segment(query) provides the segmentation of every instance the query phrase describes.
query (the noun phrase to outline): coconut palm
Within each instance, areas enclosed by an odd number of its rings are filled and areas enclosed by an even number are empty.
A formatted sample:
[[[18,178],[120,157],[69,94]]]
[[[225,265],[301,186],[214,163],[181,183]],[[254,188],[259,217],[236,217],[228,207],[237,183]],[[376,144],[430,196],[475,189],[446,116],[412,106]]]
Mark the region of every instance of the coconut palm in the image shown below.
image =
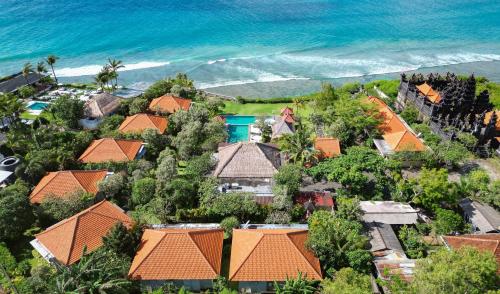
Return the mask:
[[[108,86],[108,84],[110,80],[110,71],[108,66],[106,66],[101,69],[101,70],[95,77],[94,79],[99,86],[100,86],[103,91],[105,91]]]
[[[296,279],[287,278],[284,285],[281,288],[278,283],[274,282],[274,286],[277,294],[313,294],[318,290],[314,286],[314,282],[306,279],[300,271]]]
[[[108,63],[110,70],[111,75],[110,75],[115,81],[114,88],[116,88],[118,84],[118,69],[126,67],[122,64],[122,61],[120,60],[112,59],[108,59]]]
[[[45,65],[45,62],[43,61],[41,61],[37,63],[36,72],[40,75],[45,74],[43,73],[47,73],[47,69]]]
[[[27,63],[25,63],[22,70],[22,74],[25,79],[27,85],[29,86],[29,79],[28,81],[29,74],[33,72],[33,67],[31,63],[29,62]]]
[[[45,60],[47,63],[51,68],[56,84],[58,83],[58,80],[55,73],[54,69],[54,65],[57,61],[60,58],[54,55],[49,55]]]
[[[308,164],[315,160],[316,154],[317,152],[313,150],[312,146],[311,133],[305,126],[304,127],[299,119],[295,126],[295,132],[292,134],[286,134],[281,137],[279,143],[282,151],[284,151],[287,156],[289,161],[291,162],[303,164]]]

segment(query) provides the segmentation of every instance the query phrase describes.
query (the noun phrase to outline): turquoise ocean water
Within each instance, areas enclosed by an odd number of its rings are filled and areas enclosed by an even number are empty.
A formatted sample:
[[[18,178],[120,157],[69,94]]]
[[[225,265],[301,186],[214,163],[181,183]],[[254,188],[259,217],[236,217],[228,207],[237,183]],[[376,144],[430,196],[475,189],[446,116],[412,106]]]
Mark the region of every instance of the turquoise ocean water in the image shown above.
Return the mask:
[[[187,72],[202,87],[226,86],[258,82],[311,81],[360,77],[428,68],[464,65],[471,64],[468,70],[490,75],[500,81],[500,0],[458,1],[417,0],[410,1],[336,0],[96,0],[0,0],[0,76],[18,71],[26,61],[35,63],[47,54],[55,54],[61,57],[57,65],[57,75],[68,81],[84,81],[89,79],[109,57],[123,60],[127,67],[121,74],[122,82],[132,87],[142,88],[152,81],[179,71]]]

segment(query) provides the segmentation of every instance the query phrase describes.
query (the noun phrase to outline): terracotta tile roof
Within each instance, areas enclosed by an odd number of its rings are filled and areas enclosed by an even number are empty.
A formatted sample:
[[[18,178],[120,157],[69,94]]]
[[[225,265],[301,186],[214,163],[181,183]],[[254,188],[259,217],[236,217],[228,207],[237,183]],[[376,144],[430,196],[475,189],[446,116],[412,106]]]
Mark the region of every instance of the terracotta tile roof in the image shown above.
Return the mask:
[[[440,102],[442,98],[439,93],[433,90],[431,86],[426,83],[425,83],[421,85],[417,85],[416,87],[424,96],[428,97],[428,98],[431,102],[436,104]]]
[[[289,115],[293,115],[294,113],[293,109],[289,107],[286,107],[282,109],[280,113],[282,116]]]
[[[153,99],[149,106],[149,110],[154,111],[159,111],[165,113],[173,113],[179,110],[189,110],[191,105],[192,101],[191,99],[185,99],[177,97],[170,95],[165,95],[158,98]]]
[[[233,229],[233,235],[229,274],[230,281],[284,281],[288,277],[296,277],[300,271],[309,279],[314,280],[318,280],[322,279],[320,264],[318,259],[310,251],[306,249],[305,244],[307,237],[307,230],[293,229]]]
[[[497,273],[500,273],[500,232],[495,234],[479,234],[473,235],[451,236],[442,236],[447,245],[448,246],[454,249],[458,249],[465,246],[475,247],[480,251],[484,251],[491,252],[495,257],[497,261],[498,266]]]
[[[157,129],[159,133],[164,133],[167,127],[168,123],[167,119],[165,117],[152,115],[148,114],[140,113],[141,114],[136,114],[132,116],[128,116],[119,127],[119,131],[123,133],[140,133],[149,128],[153,129]]]
[[[59,197],[63,197],[68,193],[70,193],[80,189],[95,195],[98,192],[97,183],[105,178],[107,174],[107,170],[95,170],[91,171],[79,170],[72,170],[66,171],[51,172],[41,179],[40,181],[30,194],[30,203],[41,203],[44,198],[48,195],[54,195]]]
[[[104,139],[94,140],[79,158],[80,161],[84,163],[96,163],[112,161],[117,162],[130,161],[135,159],[137,155],[144,143],[138,140],[125,140],[109,138],[102,138]]]
[[[316,138],[314,144],[314,148],[320,152],[322,156],[323,157],[330,158],[335,157],[341,154],[340,143],[338,139],[334,138],[328,138],[324,137],[326,138]]]
[[[300,192],[299,196],[295,198],[295,202],[299,204],[305,204],[309,202],[310,201],[315,205],[313,206],[321,207],[325,207],[332,208],[334,205],[334,201],[332,197],[329,192]]]
[[[489,124],[492,118],[493,112],[495,112],[496,118],[497,120],[495,126],[496,130],[500,130],[500,110],[495,110],[493,111],[488,112],[485,114],[484,123],[485,124]]]
[[[146,229],[141,240],[141,246],[135,256],[129,271],[129,278],[139,280],[211,280],[216,278],[220,274],[222,258],[222,250],[224,234],[222,229]]]
[[[132,220],[120,208],[108,201],[102,201],[87,209],[46,229],[45,231],[36,235],[36,239],[62,264],[67,265],[74,263],[80,259],[85,245],[87,249],[87,252],[91,252],[99,248],[102,244],[102,237],[105,236],[115,223],[121,222],[126,226],[130,228],[132,225]]]
[[[375,105],[381,116],[382,122],[379,128],[382,133],[382,136],[386,142],[395,152],[404,151],[424,151],[426,148],[424,144],[400,118],[380,99],[372,96],[368,97],[368,101]]]

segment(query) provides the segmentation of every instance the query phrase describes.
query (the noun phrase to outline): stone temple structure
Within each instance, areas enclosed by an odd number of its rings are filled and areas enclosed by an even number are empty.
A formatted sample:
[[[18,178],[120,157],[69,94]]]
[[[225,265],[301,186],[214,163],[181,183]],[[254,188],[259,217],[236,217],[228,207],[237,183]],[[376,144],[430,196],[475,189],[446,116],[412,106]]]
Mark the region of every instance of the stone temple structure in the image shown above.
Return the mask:
[[[452,73],[442,75],[430,73],[427,77],[421,74],[415,74],[408,76],[402,73],[396,104],[396,108],[400,110],[413,105],[418,111],[421,119],[428,122],[433,132],[445,139],[456,139],[459,131],[473,134],[479,140],[475,150],[483,155],[487,155],[489,149],[498,149],[500,142],[500,110],[493,110],[493,106],[489,101],[489,94],[486,90],[476,95],[476,80],[473,74],[467,78],[459,77]]]

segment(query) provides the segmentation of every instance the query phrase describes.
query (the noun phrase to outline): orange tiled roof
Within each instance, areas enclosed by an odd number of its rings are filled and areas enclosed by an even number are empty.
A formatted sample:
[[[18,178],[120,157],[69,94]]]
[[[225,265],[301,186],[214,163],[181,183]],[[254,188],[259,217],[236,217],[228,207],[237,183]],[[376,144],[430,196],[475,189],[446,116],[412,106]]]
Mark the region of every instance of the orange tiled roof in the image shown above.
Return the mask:
[[[321,152],[322,156],[329,158],[331,158],[337,156],[341,154],[340,143],[338,139],[334,138],[316,138],[314,144],[314,148],[319,151]]]
[[[495,126],[496,130],[500,130],[500,110],[494,110],[497,118],[496,124]],[[490,120],[491,121],[493,113],[493,111],[492,111],[485,113],[484,124],[489,124]]]
[[[63,171],[51,172],[41,179],[40,181],[30,194],[30,203],[41,203],[46,196],[50,194],[59,197],[64,197],[65,194],[73,192],[80,189],[95,195],[98,191],[97,183],[105,178],[107,174],[107,170],[96,170],[92,171],[78,170]]]
[[[476,235],[448,236],[443,236],[443,238],[449,247],[454,249],[458,249],[465,246],[469,246],[477,248],[480,251],[484,251],[491,252],[495,257],[497,261],[498,267],[497,273],[500,273],[500,234],[478,234]]]
[[[119,131],[123,133],[140,133],[149,128],[153,129],[157,129],[159,133],[164,133],[167,127],[168,123],[167,119],[165,117],[152,115],[148,114],[140,113],[141,114],[136,114],[132,116],[128,116],[119,127]]]
[[[78,159],[84,163],[97,163],[111,161],[117,162],[128,161],[134,160],[143,145],[143,141],[133,140],[125,140],[109,138],[103,138],[105,139],[94,140],[88,148],[84,152]]]
[[[130,228],[132,224],[132,220],[120,208],[108,201],[102,201],[87,209],[46,229],[45,231],[36,235],[36,239],[62,264],[67,265],[73,264],[81,258],[85,245],[87,249],[87,252],[91,252],[99,248],[102,244],[102,237],[105,236],[115,223],[121,222],[126,226]]]
[[[321,269],[319,261],[310,251],[306,249],[305,244],[307,237],[307,230],[287,229],[233,229],[233,235],[229,274],[230,281],[284,281],[288,277],[296,277],[300,271],[309,279],[314,280],[318,280],[322,279]]]
[[[383,101],[375,97],[371,96],[368,97],[368,101],[375,105],[380,114],[382,122],[379,128],[382,133],[382,136],[386,142],[395,152],[402,151],[425,151],[425,145]]]
[[[436,104],[440,102],[442,98],[439,93],[433,90],[431,86],[426,83],[425,83],[421,85],[417,85],[416,87],[424,96],[428,97],[428,98],[431,102]]]
[[[141,245],[135,256],[129,271],[129,277],[138,280],[211,280],[216,278],[220,274],[222,258],[223,233],[223,229],[186,229],[181,228],[177,229],[146,229],[141,240]]]
[[[165,95],[158,98],[153,99],[150,104],[148,108],[152,111],[158,111],[166,113],[173,113],[179,110],[189,110],[191,105],[192,101],[191,99],[185,99],[177,97],[170,95]]]

